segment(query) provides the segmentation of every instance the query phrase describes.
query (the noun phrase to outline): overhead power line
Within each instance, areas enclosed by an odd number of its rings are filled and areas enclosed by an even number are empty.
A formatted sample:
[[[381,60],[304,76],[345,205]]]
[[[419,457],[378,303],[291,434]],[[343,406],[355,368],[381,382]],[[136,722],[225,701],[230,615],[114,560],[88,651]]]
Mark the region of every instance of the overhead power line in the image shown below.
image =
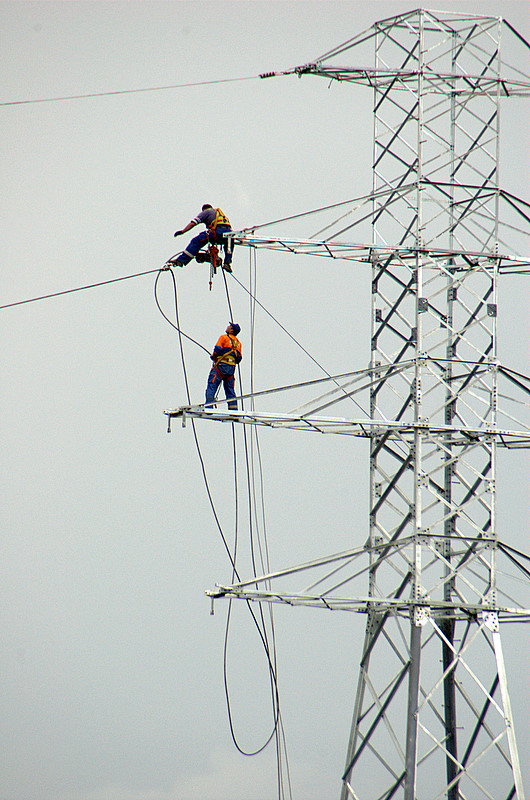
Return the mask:
[[[0,306],[0,310],[18,305],[25,304],[55,297],[75,292],[83,291],[83,290],[97,287],[116,282],[127,280],[160,271],[160,268],[157,268],[142,272],[107,280],[100,282],[57,292],[24,300],[14,302],[6,304]]]
[[[247,76],[247,77],[219,79],[188,83],[123,90],[118,90],[75,95],[11,101],[0,102],[0,106],[17,105],[52,102],[99,97],[121,95],[146,92],[161,91],[207,85],[251,80],[258,79],[259,76]]]

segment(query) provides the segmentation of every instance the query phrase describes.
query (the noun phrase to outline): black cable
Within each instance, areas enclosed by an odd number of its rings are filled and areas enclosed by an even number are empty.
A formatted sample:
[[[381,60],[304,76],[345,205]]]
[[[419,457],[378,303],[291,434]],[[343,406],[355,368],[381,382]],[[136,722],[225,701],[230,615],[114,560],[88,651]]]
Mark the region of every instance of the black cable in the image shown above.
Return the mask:
[[[273,611],[269,608],[272,642],[272,656],[262,604],[260,604],[260,612],[264,644],[269,665],[270,686],[275,725],[267,744],[275,737],[278,787],[278,798],[283,796],[282,756],[281,752],[282,742],[285,753],[285,765],[289,789],[289,793],[292,799],[290,775],[285,735],[280,707],[279,690],[277,679],[277,658]],[[244,430],[244,441],[246,466],[251,552],[254,575],[257,575],[254,545],[254,534],[253,515],[256,515],[256,528],[259,528],[256,512],[256,492],[254,478],[253,458],[249,457],[249,444],[245,425]],[[266,564],[264,564],[262,549],[258,530],[258,543],[261,561],[262,571],[270,571],[265,525],[264,489],[262,461],[257,428],[253,430],[258,456],[260,482],[261,510],[264,528]],[[237,748],[243,752],[237,743],[231,721],[230,701],[225,670],[225,687],[232,737]],[[226,276],[223,272],[227,302],[231,320],[233,320],[233,311]],[[251,391],[253,391],[253,324],[251,323]],[[240,369],[238,365],[242,405],[243,407],[243,386]],[[255,306],[256,300],[254,296],[250,295],[251,301]],[[229,618],[227,618],[227,629],[225,635],[227,642]],[[250,451],[253,452],[251,431]],[[255,315],[251,308],[251,320]],[[235,448],[235,435],[233,440]]]
[[[155,281],[154,287],[154,291],[155,301],[158,308],[161,314],[168,323],[183,336],[201,348],[210,355],[210,351],[205,347],[188,335],[183,332],[179,327],[172,322],[164,312],[161,307],[158,299],[157,288],[158,281],[160,277],[162,270],[160,270]]]
[[[38,301],[80,291],[130,279],[158,272],[154,287],[155,299],[156,304],[160,312],[167,322],[178,331],[183,336],[210,354],[210,351],[198,342],[180,330],[167,316],[162,309],[159,302],[157,294],[157,286],[160,275],[163,270],[159,268],[117,278],[62,291],[11,303],[0,306],[0,310],[15,306]]]
[[[198,439],[194,420],[192,418],[192,428],[206,488],[211,508],[224,545],[235,574],[240,581],[241,579],[237,572],[236,566],[231,553],[215,508],[208,481],[204,462]],[[175,310],[177,325],[175,326],[178,331],[182,364],[187,398],[189,404],[191,405],[191,400],[189,388],[189,384],[184,356],[184,351],[182,343],[182,333],[180,327],[178,309],[178,299],[176,281],[173,271],[170,271],[173,283]]]
[[[263,644],[267,657],[270,675],[276,689],[275,697],[276,701],[273,705],[274,711],[274,726],[267,740],[257,749],[253,751],[247,751],[242,748],[238,741],[234,727],[228,685],[227,655],[228,651],[228,639],[231,615],[232,603],[232,597],[229,601],[225,631],[223,654],[223,673],[225,694],[227,705],[227,710],[230,732],[235,748],[243,755],[249,757],[253,757],[264,751],[268,746],[275,735],[278,727],[279,719],[279,700],[275,673],[270,658],[268,648],[268,644],[262,633],[261,629],[248,600],[246,602]]]
[[[271,686],[274,724],[270,735],[264,744],[255,751],[245,751],[238,743],[233,725],[227,679],[226,664],[228,637],[231,609],[231,600],[230,600],[225,637],[224,660],[225,692],[227,701],[230,729],[235,746],[243,755],[252,756],[262,752],[275,736],[278,768],[279,796],[283,791],[283,781],[281,773],[280,738],[280,730],[285,748],[285,734],[281,717],[276,669],[271,659],[271,649],[268,640],[266,624],[263,615],[263,610],[260,603],[261,626],[260,626],[248,599],[246,603],[263,645],[268,663]],[[215,508],[193,419],[192,424],[196,446],[200,461],[204,480],[213,514],[233,568],[233,574],[240,580],[236,565],[237,543],[237,519],[236,523],[236,537],[233,557],[230,551]],[[187,374],[182,343],[183,334],[180,328],[178,312],[178,298],[175,278],[172,271],[172,276],[174,292],[175,310],[177,325],[173,324],[162,311],[157,299],[157,305],[163,316],[179,333],[179,339],[188,403],[191,403]],[[247,484],[249,495],[249,506],[252,528],[252,495],[249,468],[248,443],[245,429],[245,449],[247,468]],[[237,493],[237,471],[235,429],[232,422],[234,455],[234,469],[236,477],[236,515],[238,506]],[[233,317],[228,288],[225,276],[225,286],[227,293],[227,300],[231,316]],[[252,544],[252,556],[255,576],[256,569],[254,552]],[[290,788],[290,777],[287,763],[287,772]],[[157,298],[156,285],[158,281],[158,276],[155,285],[155,298]],[[276,652],[274,646],[274,660],[276,663]]]
[[[254,752],[246,753],[240,748],[234,738],[234,743],[241,753],[247,755],[257,755],[267,747],[275,734],[278,726],[278,715],[279,711],[277,681],[274,667],[271,661],[269,648],[266,636],[260,626],[248,599],[246,603],[264,647],[272,682],[276,689],[276,697],[274,727],[265,744]],[[195,426],[195,422],[192,418],[192,428],[208,497],[212,511],[224,545],[233,569],[233,574],[241,581],[235,562],[229,548],[214,504],[198,439]],[[179,338],[181,357],[188,403],[191,404],[191,400],[183,347],[178,312],[178,297],[175,276],[171,270],[173,284],[176,321],[176,328],[179,333]]]
[[[524,374],[509,368],[503,365],[499,365],[499,369],[504,372],[508,372],[519,377],[523,379],[523,380],[530,381],[530,376],[528,376]]]
[[[223,532],[215,507],[208,483],[205,467],[196,432],[193,418],[191,421],[196,445],[209,500],[215,520],[229,558],[231,562],[236,576],[240,580],[238,573]],[[175,310],[177,325],[174,325],[179,335],[181,358],[188,404],[191,404],[191,400],[189,388],[189,384],[182,343],[182,338],[183,334],[180,328],[178,312],[178,299],[176,283],[174,273],[170,270],[173,283]]]
[[[527,578],[530,578],[530,570],[518,561],[508,550],[508,549],[503,546],[502,543],[499,543],[498,547],[512,563],[516,566],[525,574]]]
[[[97,283],[83,286],[33,298],[2,305],[0,306],[0,310],[11,307],[54,297],[93,288],[146,275],[161,271],[159,268],[104,281]]]
[[[498,542],[498,546],[505,551],[509,551],[517,555],[526,560],[530,561],[530,555],[523,552],[501,541]]]
[[[68,96],[54,97],[28,100],[24,100],[0,102],[0,106],[4,106],[53,102],[100,97],[157,91],[192,87],[199,86],[234,82],[258,79],[259,76],[249,76],[245,77],[228,79],[220,79],[173,85],[151,87],[135,89],[110,91]]]
[[[224,665],[225,691],[229,721],[232,738],[237,749],[244,755],[256,755],[264,750],[277,733],[280,716],[279,705],[279,695],[275,669],[272,664],[265,620],[263,616],[263,609],[261,603],[259,609],[262,628],[258,627],[266,652],[269,668],[271,687],[274,722],[274,727],[267,741],[257,751],[249,752],[243,750],[237,740],[233,726],[226,670],[226,656],[230,613],[227,617],[227,624],[225,632],[225,656]],[[254,539],[252,519],[252,510],[254,505],[252,496],[247,432],[245,426],[244,433],[244,443],[246,464],[247,487],[249,510],[249,521],[252,563],[255,577],[257,573],[254,550]],[[233,321],[233,311],[225,272],[223,269],[223,275],[228,307],[231,321]],[[232,423],[233,434],[234,462],[236,458],[236,448],[234,423]],[[243,394],[243,388],[240,368],[238,364],[239,379],[241,394]],[[257,621],[247,601],[256,625],[258,625]]]

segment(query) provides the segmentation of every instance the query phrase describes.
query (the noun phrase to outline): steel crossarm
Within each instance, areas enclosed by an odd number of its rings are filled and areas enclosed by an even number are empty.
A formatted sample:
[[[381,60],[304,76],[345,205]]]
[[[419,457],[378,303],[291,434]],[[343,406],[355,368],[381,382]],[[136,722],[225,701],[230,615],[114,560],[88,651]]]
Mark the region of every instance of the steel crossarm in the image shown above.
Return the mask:
[[[384,613],[390,610],[408,620],[415,608],[428,609],[433,619],[443,619],[449,617],[454,620],[465,620],[492,609],[480,604],[461,604],[455,613],[453,604],[440,602],[430,603],[390,598],[375,599],[368,595],[352,597],[339,597],[320,594],[306,594],[290,592],[275,592],[267,589],[253,590],[245,587],[258,583],[259,579],[255,578],[245,583],[227,586],[217,584],[215,589],[204,592],[213,601],[221,598],[230,597],[257,602],[268,602],[294,606],[302,606],[332,610],[352,611],[358,613]],[[495,606],[494,611],[506,621],[519,621],[530,622],[530,609],[504,606]]]
[[[487,584],[482,591],[472,591],[473,599],[461,595],[457,603],[446,600],[437,581],[419,596],[411,592],[406,597],[405,590],[409,586],[415,545],[419,541],[434,552],[448,537],[426,531],[418,535],[404,535],[401,526],[387,540],[371,546],[368,542],[361,546],[274,571],[229,585],[217,584],[215,589],[205,592],[213,600],[228,596],[260,602],[270,602],[354,611],[361,613],[383,614],[385,620],[389,613],[407,617],[417,609],[423,609],[431,619],[443,620],[448,618],[471,622],[488,613],[499,613],[505,621],[530,621],[530,610],[519,605],[500,604],[489,592]],[[452,582],[460,576],[471,592],[473,587],[463,574],[470,569],[469,576],[480,578],[472,563],[487,565],[482,554],[496,547],[495,538],[482,535],[464,536],[456,533],[450,538],[453,554],[464,554],[453,571]],[[368,595],[359,590],[369,572],[373,574],[393,560],[399,574],[404,575],[399,586],[380,584],[377,590]],[[431,569],[438,575],[443,553],[432,561]],[[498,553],[506,557],[504,548],[499,546]],[[287,580],[291,585],[289,589],[284,588]],[[506,596],[508,602],[516,602]]]
[[[408,422],[366,419],[354,419],[306,415],[297,415],[271,412],[223,410],[206,408],[202,405],[179,407],[175,409],[167,409],[163,412],[169,420],[180,418],[184,427],[187,418],[206,419],[224,422],[234,422],[276,428],[283,428],[350,435],[366,438],[383,435],[392,438],[411,438],[417,432],[425,434],[444,436],[451,434],[453,446],[468,445],[474,441],[495,441],[501,446],[530,447],[530,432],[491,427],[487,429],[445,425],[430,425],[426,422]]]
[[[408,85],[417,83],[420,72],[414,69],[378,69],[362,67],[328,66],[321,62],[315,62],[292,68],[279,74],[284,75],[294,74],[300,76],[310,74],[341,82],[349,82],[384,91],[385,87],[405,91]],[[530,96],[530,81],[496,77],[492,75],[466,75],[459,73],[450,73],[436,72],[426,76],[430,89],[438,93],[454,95],[476,94],[496,96],[498,91],[504,97]]]
[[[318,61],[276,73],[280,75],[316,75],[332,81],[355,83],[380,91],[389,90],[407,91],[409,85],[414,86],[422,72],[417,69],[377,69],[364,67],[330,66]],[[430,91],[434,93],[462,96],[469,95],[485,95],[507,97],[530,96],[530,80],[524,75],[520,76],[521,79],[500,77],[494,75],[464,74],[456,72],[423,73]]]
[[[517,256],[507,253],[470,251],[423,247],[382,245],[331,240],[316,240],[260,236],[242,230],[229,235],[234,244],[261,249],[267,249],[301,255],[307,255],[355,261],[362,263],[376,264],[390,258],[397,258],[404,264],[417,258],[418,255],[426,256],[435,262],[458,258],[463,258],[452,270],[469,271],[475,269],[480,263],[484,268],[493,270],[496,265],[501,273],[509,269],[517,271],[530,268],[530,256]]]

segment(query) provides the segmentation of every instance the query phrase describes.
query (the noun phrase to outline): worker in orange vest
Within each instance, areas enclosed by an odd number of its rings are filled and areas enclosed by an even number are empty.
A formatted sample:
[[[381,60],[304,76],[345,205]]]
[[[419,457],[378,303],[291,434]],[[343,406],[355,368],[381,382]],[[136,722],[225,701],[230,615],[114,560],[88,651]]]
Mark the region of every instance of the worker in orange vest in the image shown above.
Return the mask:
[[[214,364],[209,374],[206,391],[206,406],[214,406],[215,396],[218,388],[222,381],[229,409],[237,409],[236,395],[234,390],[235,382],[234,374],[236,365],[242,360],[241,344],[237,337],[241,329],[238,323],[229,322],[225,332],[218,340],[210,357]]]

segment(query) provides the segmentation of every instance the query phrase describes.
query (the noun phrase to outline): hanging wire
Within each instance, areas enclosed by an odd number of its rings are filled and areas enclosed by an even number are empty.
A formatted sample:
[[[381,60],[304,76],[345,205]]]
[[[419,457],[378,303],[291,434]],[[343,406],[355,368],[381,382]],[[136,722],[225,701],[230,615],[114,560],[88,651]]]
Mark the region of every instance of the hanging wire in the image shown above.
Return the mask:
[[[259,454],[258,460],[260,480],[264,546],[262,547],[257,510],[253,439],[251,432],[249,441],[246,425],[243,432],[246,468],[246,478],[248,498],[251,555],[254,575],[257,576],[256,556],[254,543],[256,540],[263,572],[269,571],[267,536],[266,531],[262,463],[259,448],[258,431],[254,430],[257,450]],[[275,735],[278,788],[279,798],[284,796],[282,757],[282,743],[285,754],[285,763],[290,796],[292,798],[289,768],[284,728],[280,709],[279,694],[277,680],[277,658],[273,611],[269,606],[269,612],[272,641],[272,660],[274,667],[270,669],[271,695],[274,711],[275,726],[271,735]],[[253,388],[253,364],[255,301],[250,297],[251,308],[250,315],[251,322],[250,339],[250,376],[251,392]],[[263,607],[260,603],[259,610],[264,638],[266,642],[269,664],[271,663],[271,650],[267,633],[267,626],[264,616]],[[223,275],[228,307],[231,321],[234,317],[228,285],[224,270]],[[231,722],[231,717],[226,670],[226,657],[225,660],[225,689]],[[238,365],[240,393],[244,395],[241,371]],[[254,256],[254,270],[252,270],[252,251],[251,253],[250,271],[252,284],[252,273],[256,274],[255,255]],[[226,654],[227,634],[224,645]],[[235,742],[233,729],[231,724],[232,735]],[[264,561],[263,550],[267,555]],[[227,622],[227,633],[228,633],[229,616]],[[236,426],[232,423],[233,431]]]
[[[161,307],[158,297],[157,287],[160,275],[163,270],[160,270],[155,281],[154,287],[154,291],[155,301],[158,308],[161,314],[164,318],[174,329],[178,331],[179,335],[183,336],[201,348],[210,355],[210,351],[205,347],[188,335],[183,332],[178,326],[173,323],[165,313]],[[176,284],[175,286],[175,292],[176,290]]]
[[[260,637],[266,655],[273,692],[274,725],[272,731],[264,744],[256,750],[249,752],[240,747],[236,739],[230,711],[229,716],[230,728],[235,746],[244,755],[252,756],[261,753],[268,745],[276,734],[279,724],[279,698],[275,665],[271,662],[270,649],[265,626],[261,627],[248,599],[246,603]],[[235,558],[230,550],[215,507],[197,434],[194,420],[192,419],[192,428],[208,497],[213,514],[232,567],[233,573],[240,582],[241,580],[237,568]],[[177,289],[175,277],[170,269],[171,277],[172,275],[176,323],[173,327],[178,331],[182,366],[188,403],[191,404],[189,385],[179,318]],[[225,633],[225,641],[228,634],[228,624]],[[226,684],[227,701],[229,699],[228,688]]]
[[[230,549],[227,542],[218,516],[210,489],[203,458],[196,431],[195,422],[192,418],[191,422],[196,446],[200,462],[206,489],[212,511],[225,548],[233,568],[236,576],[240,580]],[[175,277],[173,272],[169,270],[172,278],[174,298],[176,322],[177,323],[174,327],[178,330],[181,359],[187,399],[189,404],[191,404],[191,400],[182,339],[183,335],[180,328],[177,289]]]

